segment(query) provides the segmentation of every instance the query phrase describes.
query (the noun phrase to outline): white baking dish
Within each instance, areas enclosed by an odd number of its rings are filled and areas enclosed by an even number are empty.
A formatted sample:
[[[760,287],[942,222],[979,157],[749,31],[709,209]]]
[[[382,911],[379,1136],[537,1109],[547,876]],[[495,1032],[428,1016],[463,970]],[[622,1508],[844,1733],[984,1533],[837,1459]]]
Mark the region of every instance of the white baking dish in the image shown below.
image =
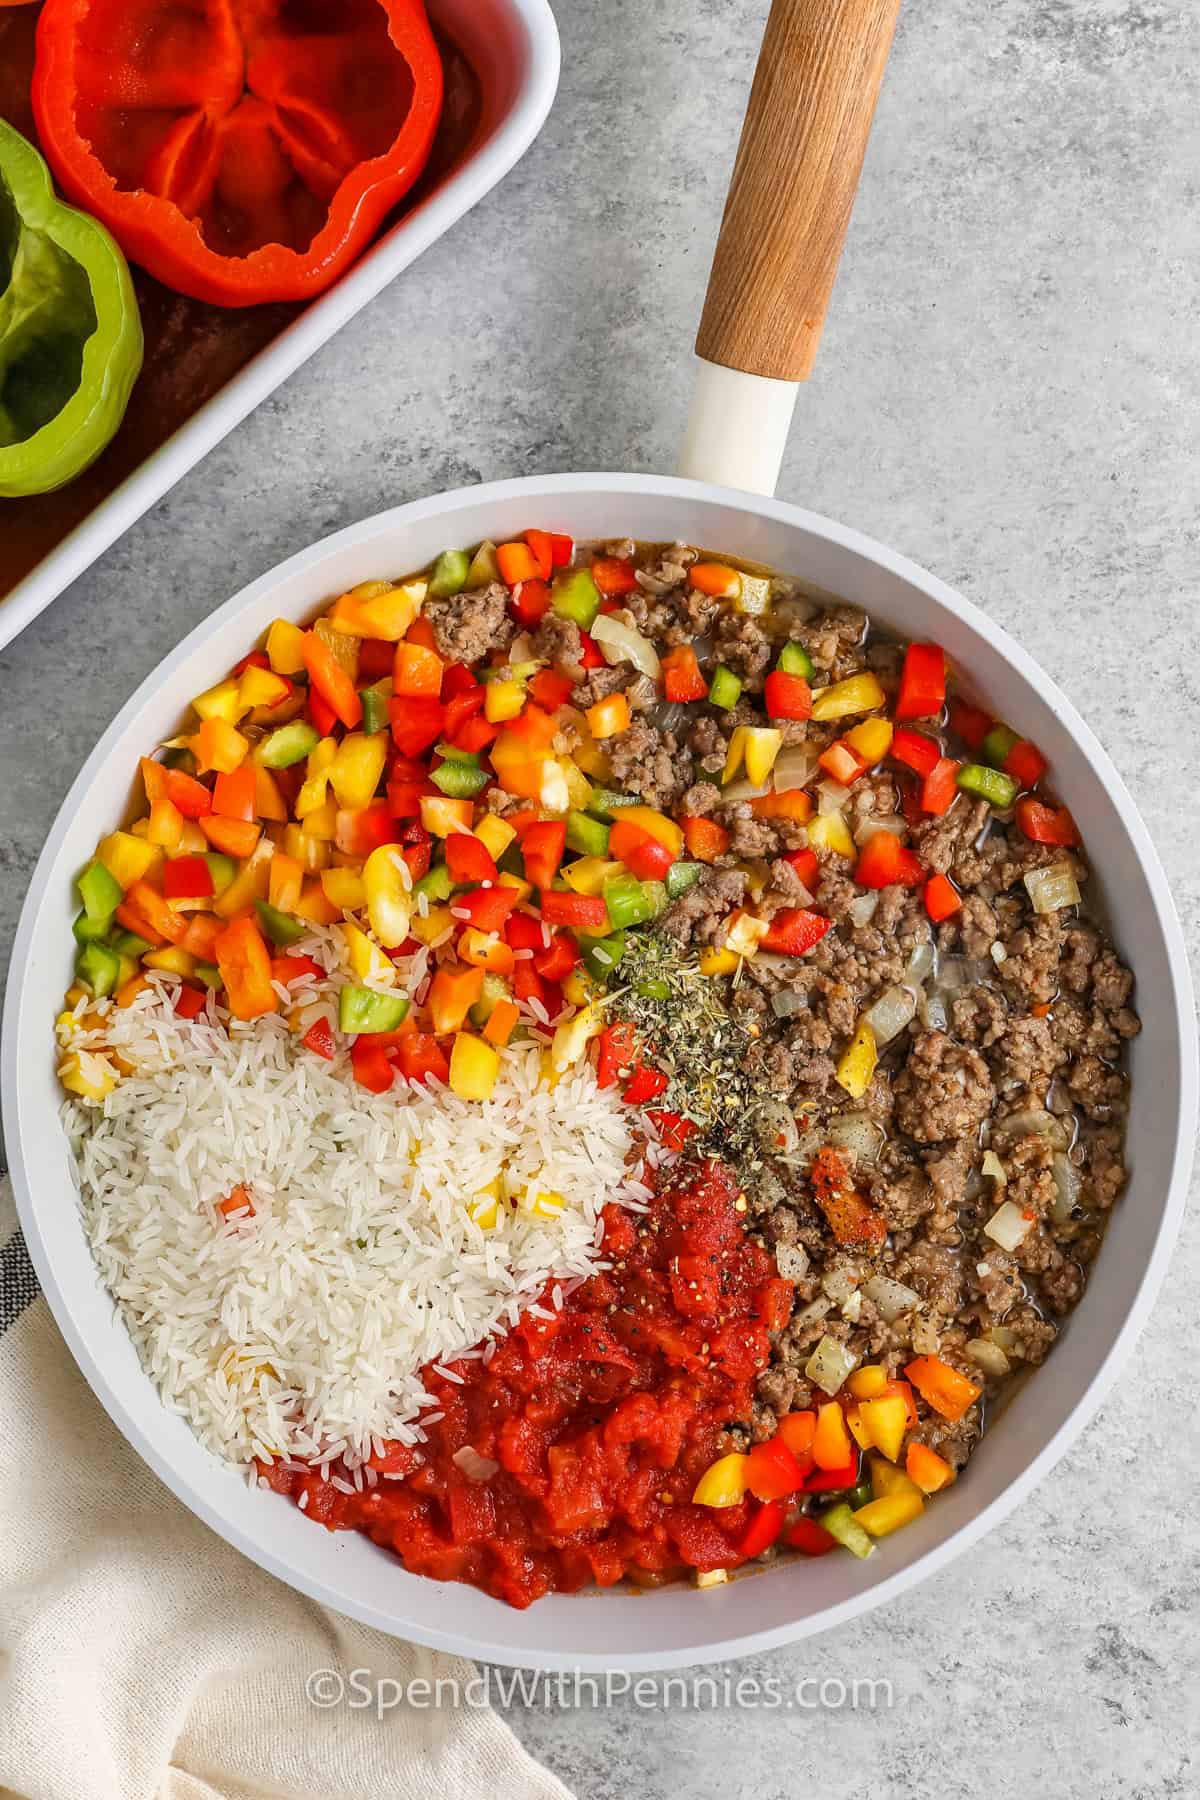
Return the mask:
[[[484,114],[476,137],[431,196],[389,230],[340,282],[313,304],[149,458],[0,601],[0,648],[13,638],[237,424],[359,310],[472,207],[515,165],[540,131],[556,93],[560,67],[559,35],[547,0],[427,0],[430,17],[456,42],[482,77]]]
[[[64,803],[39,861],[16,935],[0,1065],[5,1131],[20,1214],[34,1264],[67,1342],[95,1392],[138,1452],[188,1506],[256,1562],[327,1605],[392,1633],[447,1650],[544,1667],[665,1668],[759,1650],[827,1628],[896,1595],[965,1550],[1016,1507],[1060,1456],[1105,1395],[1153,1303],[1181,1217],[1196,1125],[1196,1037],[1186,951],[1161,866],[1130,798],[1102,747],[1065,697],[1006,634],[943,583],[865,537],[788,505],[694,482],[647,476],[571,475],[496,484],[425,499],[354,526],[297,555],[205,619],[127,703],[92,754]],[[362,1536],[325,1533],[278,1496],[249,1486],[206,1454],[181,1420],[163,1410],[97,1277],[79,1219],[59,1117],[52,1022],[72,973],[72,878],[91,855],[97,836],[123,818],[138,754],[173,732],[191,696],[212,684],[278,615],[300,620],[355,581],[418,568],[444,547],[512,536],[533,523],[585,537],[680,538],[757,559],[862,605],[909,637],[939,641],[993,709],[1038,742],[1050,759],[1055,785],[1081,825],[1116,941],[1135,969],[1143,1032],[1132,1048],[1131,1177],[1085,1295],[1045,1368],[1028,1383],[983,1440],[964,1477],[865,1564],[842,1555],[757,1572],[703,1593],[682,1585],[635,1597],[620,1593],[551,1597],[517,1613],[475,1589],[416,1578]]]

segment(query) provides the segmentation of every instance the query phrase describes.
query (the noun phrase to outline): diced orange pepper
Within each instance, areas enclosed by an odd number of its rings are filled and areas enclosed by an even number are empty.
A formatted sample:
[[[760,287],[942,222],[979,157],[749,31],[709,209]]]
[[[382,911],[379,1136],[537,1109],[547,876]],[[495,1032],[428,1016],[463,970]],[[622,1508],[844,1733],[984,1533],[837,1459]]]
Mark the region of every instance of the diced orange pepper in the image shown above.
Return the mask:
[[[264,767],[255,767],[255,793],[254,812],[256,817],[270,822],[287,823],[290,814],[273,771]]]
[[[227,1003],[235,1017],[248,1020],[278,1010],[279,1001],[272,982],[269,949],[255,922],[247,917],[232,922],[219,934],[214,946],[216,961],[225,985]]]
[[[511,588],[523,581],[540,578],[540,563],[528,544],[521,542],[510,542],[497,546],[496,556],[502,579]]]
[[[203,720],[196,734],[189,740],[201,773],[212,771],[227,773],[237,769],[245,759],[249,749],[249,742],[235,726],[220,718],[215,717]]]
[[[483,1030],[482,1036],[495,1047],[503,1047],[508,1043],[520,1017],[519,1008],[511,1001],[503,999],[497,1002]]]
[[[165,795],[152,801],[146,832],[147,841],[171,851],[179,844],[183,831],[184,819],[178,808]]]
[[[428,1005],[435,1034],[441,1035],[459,1030],[463,1025],[470,1009],[481,996],[485,971],[479,967],[445,965],[439,969],[430,988]]]
[[[362,704],[353,682],[346,670],[342,668],[322,639],[311,631],[304,634],[302,649],[305,663],[312,685],[348,730],[354,730],[362,719]]]
[[[959,1420],[982,1392],[981,1386],[970,1380],[940,1358],[933,1356],[923,1356],[915,1359],[905,1367],[905,1374],[928,1405],[951,1422]]]
[[[396,698],[418,697],[437,698],[440,694],[445,665],[435,651],[415,643],[410,640],[397,644],[393,676],[393,693]]]
[[[698,562],[690,568],[688,575],[688,585],[707,596],[715,598],[738,598],[742,590],[742,578],[739,572],[725,565],[713,562]]]
[[[218,774],[213,791],[213,814],[227,820],[252,823],[255,817],[256,784],[256,770],[251,766],[244,764],[234,771]]]
[[[131,885],[115,915],[120,924],[157,945],[165,941],[176,944],[180,943],[187,930],[186,922],[180,914],[174,911],[160,893],[142,879]]]
[[[771,793],[752,799],[749,804],[753,813],[759,817],[769,819],[785,819],[803,823],[812,816],[812,801],[803,789],[795,789],[780,793]]]
[[[188,915],[185,932],[178,945],[200,961],[211,963],[214,959],[214,949],[216,941],[225,927],[225,921],[210,913],[199,912]]]
[[[955,1471],[951,1464],[925,1444],[911,1441],[907,1449],[905,1467],[909,1478],[926,1494],[934,1493],[955,1480]]]
[[[199,824],[204,835],[213,848],[239,859],[243,859],[251,855],[258,843],[262,829],[259,824],[242,820],[223,818],[211,813],[200,819]]]
[[[628,699],[624,694],[612,694],[597,702],[586,711],[585,716],[592,739],[604,740],[625,731],[630,726],[631,714]]]
[[[139,974],[132,977],[117,990],[114,998],[119,1009],[126,1009],[131,1006],[138,995],[151,985],[145,977]]]
[[[778,1421],[777,1432],[793,1456],[802,1462],[811,1458],[817,1419],[815,1411],[807,1409],[783,1415]]]
[[[304,871],[302,864],[296,859],[279,851],[270,860],[268,894],[269,903],[278,910],[287,913],[293,910],[300,897],[303,883]]]
[[[812,1455],[817,1467],[826,1470],[844,1469],[851,1461],[854,1451],[841,1406],[834,1400],[819,1406],[812,1445]]]
[[[405,641],[432,651],[436,649],[436,635],[431,621],[419,613],[405,635]]]
[[[515,966],[514,952],[502,939],[469,926],[462,934],[458,942],[458,952],[465,962],[474,967],[500,975],[510,974]]]
[[[696,860],[711,863],[728,850],[731,839],[729,831],[712,819],[696,816],[688,816],[683,819],[684,839],[689,855]]]

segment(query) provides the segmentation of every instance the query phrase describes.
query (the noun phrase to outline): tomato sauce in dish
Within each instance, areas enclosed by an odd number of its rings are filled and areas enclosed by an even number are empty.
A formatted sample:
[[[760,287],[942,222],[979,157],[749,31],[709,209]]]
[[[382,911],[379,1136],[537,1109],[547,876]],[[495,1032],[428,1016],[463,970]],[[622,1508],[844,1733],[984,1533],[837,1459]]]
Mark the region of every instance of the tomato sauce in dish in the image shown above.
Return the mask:
[[[606,1208],[605,1247],[612,1268],[591,1278],[545,1319],[528,1312],[485,1364],[472,1358],[450,1365],[462,1384],[427,1370],[424,1383],[444,1417],[429,1426],[424,1446],[395,1448],[377,1463],[378,1485],[348,1494],[316,1474],[262,1466],[263,1478],[332,1529],[357,1529],[396,1553],[411,1572],[475,1585],[520,1608],[547,1593],[631,1579],[652,1586],[683,1573],[736,1566],[750,1517],[748,1503],[718,1509],[690,1504],[693,1487],[717,1454],[723,1427],[750,1414],[754,1379],[770,1361],[769,1330],[790,1307],[791,1285],[779,1278],[773,1257],[744,1232],[735,1177],[723,1163],[708,1161],[671,1171],[644,1215]]]

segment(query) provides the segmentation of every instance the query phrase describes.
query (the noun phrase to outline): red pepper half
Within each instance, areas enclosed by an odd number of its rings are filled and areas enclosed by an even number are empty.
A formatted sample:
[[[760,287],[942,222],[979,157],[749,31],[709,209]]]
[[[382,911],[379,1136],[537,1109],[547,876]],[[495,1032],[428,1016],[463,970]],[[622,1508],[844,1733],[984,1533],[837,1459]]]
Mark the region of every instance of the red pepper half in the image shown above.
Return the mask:
[[[170,288],[224,307],[310,299],[336,280],[368,243],[385,216],[410,189],[427,161],[441,110],[443,82],[440,58],[420,0],[346,0],[318,12],[275,0],[233,5],[214,0],[45,0],[38,27],[32,101],[42,146],[66,195],[106,224],[129,255]]]

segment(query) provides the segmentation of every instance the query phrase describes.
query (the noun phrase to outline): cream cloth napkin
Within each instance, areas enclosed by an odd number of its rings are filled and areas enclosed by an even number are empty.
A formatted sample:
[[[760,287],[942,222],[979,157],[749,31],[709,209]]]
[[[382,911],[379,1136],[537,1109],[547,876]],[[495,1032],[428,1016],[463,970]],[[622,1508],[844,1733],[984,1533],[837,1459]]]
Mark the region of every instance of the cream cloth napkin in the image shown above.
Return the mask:
[[[528,1757],[502,1718],[488,1708],[359,1710],[311,1705],[304,1683],[316,1670],[369,1670],[372,1682],[456,1678],[464,1689],[476,1672],[473,1665],[389,1638],[321,1608],[258,1569],[186,1511],[120,1437],[79,1374],[40,1295],[13,1216],[7,1181],[0,1184],[0,1795],[31,1800],[382,1800],[571,1800],[562,1784]]]

